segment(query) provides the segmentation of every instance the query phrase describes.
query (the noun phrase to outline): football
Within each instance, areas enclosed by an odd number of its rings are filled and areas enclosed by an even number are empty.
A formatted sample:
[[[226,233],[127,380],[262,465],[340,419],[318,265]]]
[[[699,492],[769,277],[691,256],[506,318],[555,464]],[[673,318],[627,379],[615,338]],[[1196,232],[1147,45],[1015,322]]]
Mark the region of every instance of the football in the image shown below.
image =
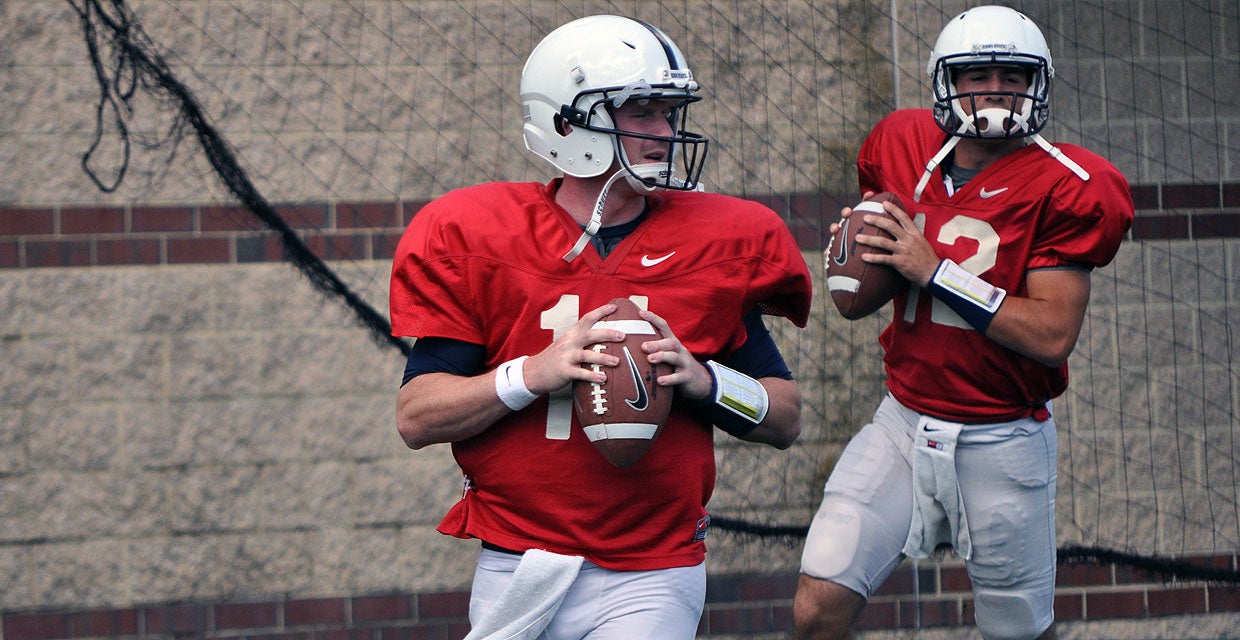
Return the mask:
[[[853,215],[840,221],[840,227],[831,237],[826,253],[827,285],[834,305],[846,319],[855,320],[868,316],[883,306],[907,286],[907,280],[890,266],[868,263],[861,259],[861,253],[890,253],[871,246],[857,243],[856,235],[881,235],[893,238],[885,230],[864,223],[862,216],[866,213],[891,217],[883,208],[882,203],[889,200],[902,209],[904,205],[894,193],[882,192],[871,196],[853,207]]]
[[[657,377],[671,372],[669,366],[650,364],[641,348],[642,343],[661,337],[653,325],[640,317],[638,306],[626,297],[612,300],[619,308],[593,326],[618,329],[626,334],[624,341],[593,344],[588,348],[618,356],[621,363],[615,367],[606,367],[607,380],[602,385],[576,380],[572,386],[574,412],[586,436],[604,458],[617,467],[628,467],[636,463],[650,448],[667,420],[672,404],[673,388],[657,386]],[[605,369],[600,365],[583,365],[596,370]]]

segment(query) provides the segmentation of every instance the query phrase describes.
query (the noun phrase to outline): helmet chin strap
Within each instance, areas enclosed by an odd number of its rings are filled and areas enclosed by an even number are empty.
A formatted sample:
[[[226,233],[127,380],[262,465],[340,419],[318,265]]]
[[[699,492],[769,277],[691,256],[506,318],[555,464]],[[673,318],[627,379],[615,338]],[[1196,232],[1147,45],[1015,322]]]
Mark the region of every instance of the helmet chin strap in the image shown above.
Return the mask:
[[[974,118],[962,117],[962,123],[956,134],[952,136],[927,164],[914,192],[914,201],[918,202],[935,169],[958,143],[962,134],[973,131],[985,138],[998,138],[1008,136],[1012,130],[1028,131],[1027,113],[1016,114],[1006,109],[991,108],[978,110]],[[1040,134],[1035,133],[1028,136],[1041,148],[1083,180],[1087,181],[1091,178],[1088,172],[1059,149],[1044,139]]]
[[[640,192],[651,193],[663,187],[646,183],[644,179],[652,179],[657,182],[663,180],[668,169],[668,165],[664,163],[646,163],[630,166],[624,177],[632,188]],[[678,180],[673,177],[673,181]]]
[[[586,246],[601,227],[601,217],[609,190],[616,181],[623,177],[628,176],[628,171],[622,168],[608,179],[600,191],[592,211],[590,220],[575,244],[562,258],[567,262],[571,262],[583,252]]]
[[[1007,109],[995,108],[979,109],[973,119],[973,129],[983,138],[996,138],[1009,137],[1012,133],[1028,131],[1027,115],[1019,114]]]
[[[646,183],[642,179],[654,179],[661,182],[670,170],[668,163],[657,162],[633,165],[619,170],[608,179],[600,191],[592,211],[591,219],[570,251],[562,257],[567,262],[571,262],[583,252],[585,247],[601,227],[601,217],[610,188],[621,178],[625,179],[634,190],[640,193],[650,193],[667,188],[657,184],[653,185]],[[684,186],[684,181],[672,175],[667,181],[676,186]],[[698,182],[695,191],[704,191],[702,184]]]
[[[956,135],[952,135],[943,146],[932,158],[926,165],[923,173],[916,186],[914,193],[914,201],[919,202],[920,197],[928,183],[933,172],[947,155],[951,152],[961,139],[959,135],[969,130],[971,124],[965,121],[958,129]]]
[[[1009,136],[1013,131],[1028,132],[1029,128],[1028,120],[1029,116],[1028,108],[1019,114],[1006,109],[990,108],[979,110],[973,120],[973,128],[984,138]],[[1060,150],[1047,141],[1040,134],[1034,133],[1027,135],[1041,148],[1083,180],[1087,182],[1090,178],[1089,173]]]
[[[583,252],[585,247],[601,227],[601,216],[605,206],[606,199],[612,186],[621,178],[625,178],[631,187],[639,193],[651,193],[664,187],[647,184],[642,178],[659,180],[663,178],[665,173],[671,169],[667,163],[649,163],[630,165],[624,155],[624,147],[616,137],[617,157],[622,167],[608,179],[600,191],[592,211],[590,220],[575,244],[562,258],[567,262],[571,262]]]
[[[668,163],[656,162],[631,165],[626,178],[630,185],[637,191],[648,193],[667,188],[661,184],[648,184],[644,179],[652,179],[659,183],[666,183],[673,188],[684,189],[685,181],[675,176],[674,171]],[[699,181],[692,190],[697,191],[704,191],[704,187]],[[672,175],[667,177],[669,171]]]
[[[1085,181],[1090,180],[1090,174],[1077,163],[1067,156],[1058,148],[1054,146],[1037,133],[1031,136],[1036,144],[1069,169],[1080,178]]]

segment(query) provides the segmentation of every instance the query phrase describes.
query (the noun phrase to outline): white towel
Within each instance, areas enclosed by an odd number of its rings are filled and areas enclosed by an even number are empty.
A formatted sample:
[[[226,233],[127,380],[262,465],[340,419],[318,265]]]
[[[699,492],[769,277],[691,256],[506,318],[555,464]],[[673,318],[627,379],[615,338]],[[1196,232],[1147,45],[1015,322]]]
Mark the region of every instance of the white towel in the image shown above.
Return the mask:
[[[955,469],[955,450],[963,425],[923,417],[919,422],[914,440],[912,463],[914,486],[914,505],[910,530],[902,553],[911,558],[927,558],[942,543],[952,543],[957,554],[967,561],[971,556],[971,539],[968,528],[968,523]]]
[[[583,561],[582,557],[556,554],[532,548],[524,553],[507,588],[493,607],[466,636],[464,640],[532,640],[538,637],[549,624],[577,576]]]

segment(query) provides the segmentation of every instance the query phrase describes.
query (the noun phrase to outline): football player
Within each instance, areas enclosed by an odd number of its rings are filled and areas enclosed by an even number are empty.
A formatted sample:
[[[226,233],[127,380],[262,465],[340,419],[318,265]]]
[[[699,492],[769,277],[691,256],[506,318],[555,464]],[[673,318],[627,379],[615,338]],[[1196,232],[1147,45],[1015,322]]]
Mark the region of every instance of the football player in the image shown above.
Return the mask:
[[[390,307],[394,335],[416,337],[398,398],[398,430],[411,449],[449,442],[464,477],[464,493],[437,527],[443,534],[482,541],[470,602],[471,639],[514,624],[543,628],[548,638],[693,638],[705,602],[704,543],[710,522],[706,506],[715,484],[714,426],[745,440],[786,448],[800,435],[800,390],[765,326],[762,313],[778,314],[803,327],[811,305],[811,283],[804,257],[778,214],[752,202],[701,191],[699,179],[709,140],[687,129],[687,110],[700,89],[680,49],[659,28],[618,16],[594,16],[570,22],[547,35],[528,57],[520,83],[526,146],[563,174],[545,184],[496,182],[448,192],[415,214],[397,249],[391,282]],[[675,389],[677,400],[661,434],[640,461],[625,469],[608,464],[583,433],[572,415],[570,385],[575,380],[600,382],[619,359],[585,348],[592,343],[623,340],[622,332],[592,326],[616,308],[614,297],[633,298],[664,337],[643,344],[648,360],[672,368],[657,384]]]
[[[868,254],[866,260],[895,267],[911,284],[894,302],[893,319],[880,336],[889,392],[872,419],[848,444],[829,478],[805,544],[793,610],[797,639],[848,637],[866,602],[903,557],[921,558],[947,545],[967,562],[978,630],[988,640],[1052,637],[1056,547],[1054,512],[1056,480],[1056,436],[1051,401],[1065,390],[1068,378],[1066,361],[1077,340],[1089,298],[1091,269],[1110,263],[1133,219],[1133,206],[1126,180],[1111,163],[1079,146],[1049,144],[1038,134],[1047,122],[1052,60],[1043,35],[1028,17],[1010,8],[987,6],[966,10],[945,25],[928,59],[935,97],[934,110],[898,110],[880,121],[864,141],[857,163],[862,192],[894,192],[909,208],[886,205],[894,221],[865,216],[895,237],[863,236],[866,244],[892,251],[891,255]]]

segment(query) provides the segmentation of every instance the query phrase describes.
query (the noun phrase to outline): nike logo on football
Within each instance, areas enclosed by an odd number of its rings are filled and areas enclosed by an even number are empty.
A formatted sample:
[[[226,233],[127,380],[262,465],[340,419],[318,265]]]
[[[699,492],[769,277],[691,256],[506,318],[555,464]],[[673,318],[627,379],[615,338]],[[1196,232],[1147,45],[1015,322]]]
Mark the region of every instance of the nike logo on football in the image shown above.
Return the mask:
[[[641,263],[643,267],[651,267],[659,264],[673,256],[677,251],[673,251],[665,255],[657,258],[650,258],[648,254],[642,256]]]
[[[992,191],[989,191],[984,187],[980,189],[979,194],[981,198],[986,199],[996,196],[1008,190],[1007,187],[1000,188]]]
[[[629,366],[629,370],[633,380],[637,397],[633,399],[625,399],[625,403],[635,411],[643,411],[647,409],[649,405],[649,398],[645,383],[637,366],[628,348],[624,346],[623,351]]]
[[[831,258],[837,265],[843,265],[849,260],[849,249],[847,240],[850,236],[848,231],[849,219],[842,219],[840,222],[841,230],[837,236],[842,240],[838,249]],[[833,243],[835,238],[833,235],[832,241]]]

